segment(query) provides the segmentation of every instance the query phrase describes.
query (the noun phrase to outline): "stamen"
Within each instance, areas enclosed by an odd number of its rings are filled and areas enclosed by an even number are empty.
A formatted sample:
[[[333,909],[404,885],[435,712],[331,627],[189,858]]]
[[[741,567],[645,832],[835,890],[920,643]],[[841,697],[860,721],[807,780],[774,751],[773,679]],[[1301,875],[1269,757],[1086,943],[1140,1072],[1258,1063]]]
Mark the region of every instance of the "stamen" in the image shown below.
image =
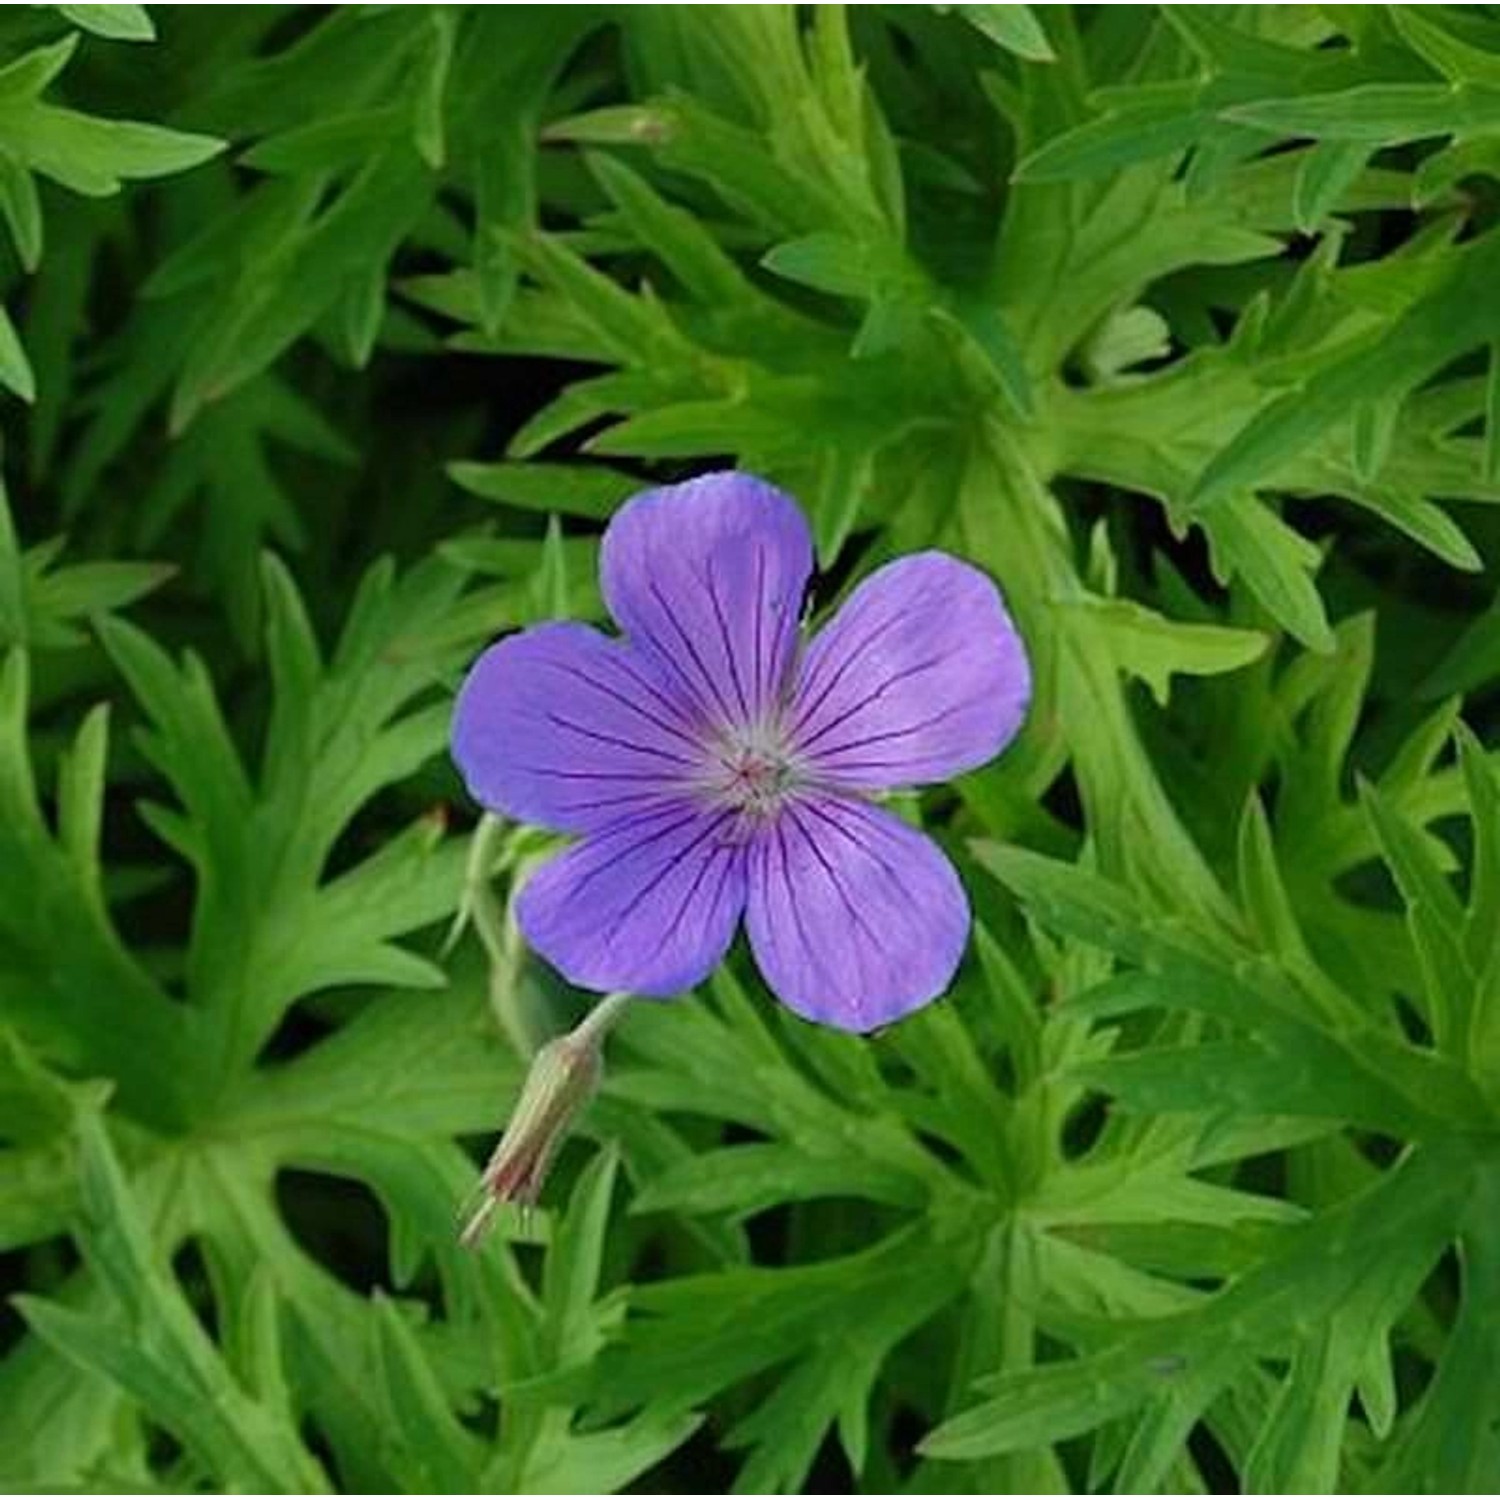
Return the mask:
[[[756,725],[752,730],[730,732],[717,748],[714,769],[703,788],[715,804],[735,810],[739,815],[732,826],[731,838],[736,842],[748,837],[779,810],[804,779],[801,766],[789,748],[777,724]]]

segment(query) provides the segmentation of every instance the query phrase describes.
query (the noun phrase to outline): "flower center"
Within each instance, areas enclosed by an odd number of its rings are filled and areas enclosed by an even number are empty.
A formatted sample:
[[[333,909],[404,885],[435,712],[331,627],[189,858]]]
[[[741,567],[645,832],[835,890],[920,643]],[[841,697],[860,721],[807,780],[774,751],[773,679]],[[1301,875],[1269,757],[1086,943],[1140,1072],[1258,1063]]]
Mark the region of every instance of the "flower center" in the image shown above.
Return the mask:
[[[714,800],[741,813],[744,822],[761,821],[772,815],[802,780],[798,764],[773,727],[755,733],[735,736],[718,748],[710,789]]]
[[[732,800],[746,807],[767,810],[778,798],[790,779],[790,767],[778,758],[768,756],[753,750],[745,750],[730,767],[727,791]]]

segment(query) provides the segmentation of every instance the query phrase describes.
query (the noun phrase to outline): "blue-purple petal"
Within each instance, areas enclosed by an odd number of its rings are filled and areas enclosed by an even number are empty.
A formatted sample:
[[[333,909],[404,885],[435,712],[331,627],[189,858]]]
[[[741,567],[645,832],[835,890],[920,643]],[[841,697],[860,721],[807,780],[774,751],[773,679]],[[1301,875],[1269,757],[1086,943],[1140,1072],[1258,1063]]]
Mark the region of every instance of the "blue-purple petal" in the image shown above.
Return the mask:
[[[769,985],[785,1004],[807,1019],[853,1032],[865,1032],[894,1021],[945,992],[961,959],[970,923],[967,899],[952,864],[929,838],[887,813],[857,799],[827,796],[798,800],[754,842],[750,854],[747,931],[758,964]]]
[[[503,639],[478,658],[459,692],[452,737],[453,753],[472,795],[481,805],[515,819],[566,832],[587,832],[680,794],[681,785],[701,773],[706,754],[696,734],[694,710],[661,674],[652,660],[584,625],[557,621]]]
[[[725,471],[637,495],[615,515],[604,537],[601,559],[601,589],[611,613],[635,646],[652,654],[678,690],[714,723],[747,724],[762,718],[783,691],[796,648],[799,611],[812,566],[812,537],[799,507],[781,491],[754,477]]]
[[[861,584],[811,644],[801,665],[789,717],[797,751],[824,777],[849,788],[877,789],[938,782],[984,764],[1018,733],[1031,697],[1031,676],[1024,648],[995,585],[980,571],[946,554],[928,551],[886,565]]]
[[[735,815],[682,803],[663,807],[593,834],[541,867],[527,882],[517,902],[517,919],[529,943],[574,985],[603,992],[619,990],[650,997],[671,997],[701,982],[721,960],[733,936],[746,899],[746,845],[731,840]]]

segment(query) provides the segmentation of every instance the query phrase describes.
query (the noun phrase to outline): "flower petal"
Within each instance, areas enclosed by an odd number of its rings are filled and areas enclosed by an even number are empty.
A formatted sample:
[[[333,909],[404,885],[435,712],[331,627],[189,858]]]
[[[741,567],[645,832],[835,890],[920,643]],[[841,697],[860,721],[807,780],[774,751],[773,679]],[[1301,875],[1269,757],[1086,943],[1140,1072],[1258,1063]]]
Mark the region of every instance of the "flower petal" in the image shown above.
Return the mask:
[[[703,980],[719,962],[730,943],[745,901],[745,844],[729,841],[736,815],[729,811],[700,809],[685,801],[628,819],[585,839],[542,867],[526,884],[516,904],[517,919],[528,941],[574,985],[599,991],[625,990],[639,995],[662,997],[678,994]]]
[[[1032,682],[1024,648],[995,585],[975,568],[937,551],[893,561],[862,583],[812,643],[801,666],[790,715],[791,734],[798,751],[823,775],[845,786],[868,789],[941,781],[987,762],[1017,733],[1029,704]]]
[[[608,608],[634,645],[654,655],[682,693],[696,703],[706,719],[714,724],[754,724],[780,695],[794,654],[801,601],[813,565],[809,527],[795,503],[780,491],[753,476],[724,471],[635,496],[614,516],[602,544],[601,585]]]
[[[888,1023],[933,1000],[947,988],[961,958],[970,924],[968,901],[951,863],[931,840],[887,813],[854,799],[827,796],[795,800],[751,846],[746,927],[756,959],[768,983],[784,1003],[804,1018],[862,1033]]]
[[[678,794],[682,783],[702,770],[706,754],[693,730],[694,712],[648,658],[584,625],[557,621],[503,639],[477,659],[459,693],[453,731],[453,754],[477,802],[515,819],[569,832],[584,832],[615,823],[624,815]]]

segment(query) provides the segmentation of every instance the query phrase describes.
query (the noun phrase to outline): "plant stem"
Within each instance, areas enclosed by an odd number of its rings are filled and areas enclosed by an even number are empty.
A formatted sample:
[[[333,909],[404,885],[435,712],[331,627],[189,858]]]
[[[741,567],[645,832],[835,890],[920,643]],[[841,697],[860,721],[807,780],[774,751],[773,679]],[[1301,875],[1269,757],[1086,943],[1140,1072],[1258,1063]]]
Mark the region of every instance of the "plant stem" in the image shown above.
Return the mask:
[[[632,997],[628,992],[614,992],[605,996],[578,1024],[569,1035],[577,1042],[595,1041],[602,1044],[603,1039],[614,1026]]]

